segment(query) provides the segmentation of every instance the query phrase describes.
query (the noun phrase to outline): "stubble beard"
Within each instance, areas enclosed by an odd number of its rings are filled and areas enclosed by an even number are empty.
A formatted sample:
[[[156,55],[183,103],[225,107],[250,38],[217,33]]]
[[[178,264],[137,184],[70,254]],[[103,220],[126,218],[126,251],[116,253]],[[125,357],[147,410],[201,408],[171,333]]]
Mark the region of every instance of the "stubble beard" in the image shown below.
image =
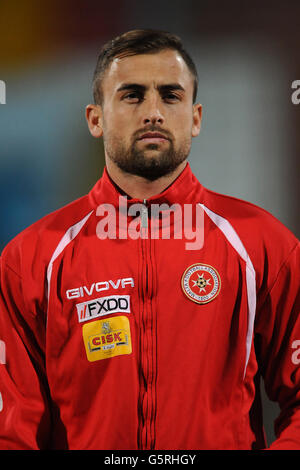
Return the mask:
[[[187,139],[182,143],[178,149],[174,148],[173,141],[170,139],[166,150],[159,150],[160,145],[155,143],[148,143],[143,149],[139,149],[136,141],[127,149],[123,142],[113,139],[104,139],[104,144],[107,155],[120,169],[126,173],[142,177],[150,181],[152,181],[172,173],[181,163],[187,159],[191,146],[191,141]]]

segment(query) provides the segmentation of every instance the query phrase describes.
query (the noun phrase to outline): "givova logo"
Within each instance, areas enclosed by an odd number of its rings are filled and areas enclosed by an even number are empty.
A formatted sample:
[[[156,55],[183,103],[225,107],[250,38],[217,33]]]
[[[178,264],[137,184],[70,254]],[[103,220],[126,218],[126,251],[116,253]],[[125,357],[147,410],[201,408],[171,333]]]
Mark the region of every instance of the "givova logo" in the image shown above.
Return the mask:
[[[130,295],[113,295],[111,296],[103,297],[85,302],[80,303],[76,305],[78,317],[79,322],[84,322],[93,318],[100,317],[106,315],[112,314],[118,312],[130,313]]]

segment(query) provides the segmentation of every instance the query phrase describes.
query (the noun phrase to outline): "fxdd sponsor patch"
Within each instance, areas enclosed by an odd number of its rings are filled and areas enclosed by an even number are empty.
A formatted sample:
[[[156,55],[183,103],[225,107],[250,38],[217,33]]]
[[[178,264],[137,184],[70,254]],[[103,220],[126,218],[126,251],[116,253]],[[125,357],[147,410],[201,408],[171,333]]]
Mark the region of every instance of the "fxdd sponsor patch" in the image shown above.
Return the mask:
[[[130,295],[113,295],[111,296],[103,297],[80,303],[76,305],[78,317],[79,322],[84,322],[91,319],[115,313],[130,313]]]
[[[132,350],[131,337],[129,319],[125,316],[115,316],[117,317],[108,318],[84,324],[82,328],[83,338],[87,355],[87,359],[91,362],[108,358],[111,358],[120,355],[126,355],[131,354]]]

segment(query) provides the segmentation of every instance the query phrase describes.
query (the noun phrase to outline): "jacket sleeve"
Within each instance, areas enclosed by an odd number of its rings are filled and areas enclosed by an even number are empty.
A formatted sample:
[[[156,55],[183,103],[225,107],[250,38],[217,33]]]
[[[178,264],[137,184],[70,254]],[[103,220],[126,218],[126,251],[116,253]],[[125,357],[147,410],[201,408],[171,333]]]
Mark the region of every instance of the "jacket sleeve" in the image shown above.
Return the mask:
[[[300,321],[299,312],[300,308],[299,281],[300,252],[298,243],[281,267],[275,280],[268,292],[259,311],[259,317],[256,332],[260,335],[261,345],[259,360],[265,384],[266,393],[272,401],[276,401],[280,407],[280,414],[275,423],[276,440],[270,445],[269,450],[300,449]]]
[[[46,449],[50,430],[50,418],[44,356],[45,328],[43,317],[29,307],[25,300],[24,283],[20,275],[0,258],[0,449],[7,450],[14,449]]]

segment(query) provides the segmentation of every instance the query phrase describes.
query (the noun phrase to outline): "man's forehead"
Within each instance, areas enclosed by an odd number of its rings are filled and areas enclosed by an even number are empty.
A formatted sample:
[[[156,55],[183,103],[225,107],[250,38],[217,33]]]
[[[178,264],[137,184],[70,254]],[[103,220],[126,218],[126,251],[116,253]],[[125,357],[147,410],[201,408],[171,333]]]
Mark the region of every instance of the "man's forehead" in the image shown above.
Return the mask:
[[[145,54],[141,54],[118,58],[115,58],[112,62],[106,74],[107,82],[114,86],[114,87],[123,82],[130,83],[128,82],[146,84],[146,82],[155,80],[159,84],[170,83],[176,81],[182,81],[186,82],[190,77],[190,72],[185,62],[181,56],[177,51],[169,50],[165,50],[157,53]]]

